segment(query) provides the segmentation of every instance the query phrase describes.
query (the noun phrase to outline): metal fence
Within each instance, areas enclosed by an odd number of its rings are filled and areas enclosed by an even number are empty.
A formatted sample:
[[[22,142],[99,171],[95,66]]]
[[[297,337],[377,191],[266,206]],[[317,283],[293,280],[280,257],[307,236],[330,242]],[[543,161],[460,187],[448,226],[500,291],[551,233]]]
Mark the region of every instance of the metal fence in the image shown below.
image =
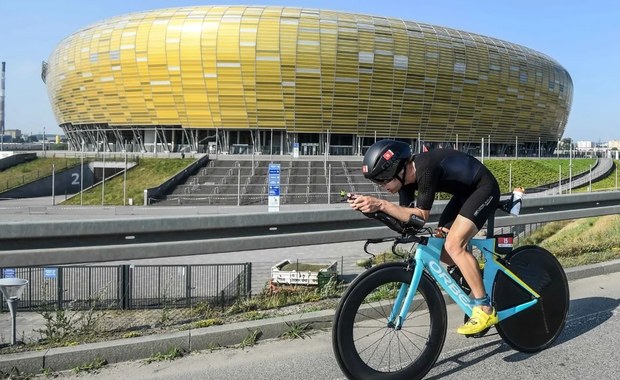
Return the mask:
[[[18,310],[43,310],[53,308],[79,310],[92,309],[139,309],[173,307],[191,307],[200,302],[223,306],[230,304],[238,299],[251,296],[251,263],[234,264],[169,265],[73,266],[2,268],[0,273],[2,278],[13,277],[22,278],[30,281],[18,302]],[[5,299],[0,295],[0,310],[4,311],[6,307]]]

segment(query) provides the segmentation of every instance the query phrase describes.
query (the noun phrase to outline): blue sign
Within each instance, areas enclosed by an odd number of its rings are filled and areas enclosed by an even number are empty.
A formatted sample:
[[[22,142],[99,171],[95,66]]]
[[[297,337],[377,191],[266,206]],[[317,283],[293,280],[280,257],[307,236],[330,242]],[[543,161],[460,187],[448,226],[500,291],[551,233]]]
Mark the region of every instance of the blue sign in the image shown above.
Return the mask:
[[[269,173],[270,175],[275,174],[280,175],[280,165],[278,164],[270,164],[269,167]]]
[[[16,273],[15,268],[5,268],[3,271],[3,278],[14,278],[16,277]]]
[[[44,268],[44,278],[47,279],[56,279],[57,277],[58,272],[58,268]]]
[[[268,180],[269,184],[268,195],[268,211],[275,211],[275,212],[279,211],[280,193],[280,164],[269,164],[269,173]]]
[[[269,196],[279,196],[280,194],[280,187],[278,186],[269,186]]]

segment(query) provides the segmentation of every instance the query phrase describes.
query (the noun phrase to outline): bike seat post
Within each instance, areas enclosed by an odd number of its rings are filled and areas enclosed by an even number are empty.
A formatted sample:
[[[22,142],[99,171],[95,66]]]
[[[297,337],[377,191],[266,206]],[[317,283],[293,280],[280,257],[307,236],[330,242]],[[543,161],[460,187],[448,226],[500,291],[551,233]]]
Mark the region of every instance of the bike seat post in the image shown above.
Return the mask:
[[[486,238],[492,238],[494,235],[494,224],[495,212],[493,212],[490,216],[487,222],[487,227]]]

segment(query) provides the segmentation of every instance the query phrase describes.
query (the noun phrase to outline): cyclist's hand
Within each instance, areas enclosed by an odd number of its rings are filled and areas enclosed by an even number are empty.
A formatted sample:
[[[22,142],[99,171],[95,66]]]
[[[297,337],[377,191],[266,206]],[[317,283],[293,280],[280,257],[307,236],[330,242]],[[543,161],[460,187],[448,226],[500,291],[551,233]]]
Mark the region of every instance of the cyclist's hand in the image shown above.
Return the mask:
[[[434,232],[434,236],[440,238],[444,238],[446,237],[448,232],[449,232],[449,229],[444,227],[438,227]]]
[[[371,196],[358,196],[348,200],[351,207],[355,210],[360,211],[364,213],[370,213],[375,212],[380,210],[381,202],[379,199]]]

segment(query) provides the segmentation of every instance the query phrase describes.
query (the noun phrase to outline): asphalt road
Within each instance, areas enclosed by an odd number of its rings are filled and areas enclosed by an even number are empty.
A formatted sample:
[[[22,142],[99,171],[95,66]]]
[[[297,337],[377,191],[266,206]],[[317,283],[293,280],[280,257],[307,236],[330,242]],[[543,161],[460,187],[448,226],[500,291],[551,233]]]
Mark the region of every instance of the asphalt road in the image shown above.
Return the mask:
[[[454,305],[449,306],[449,331],[443,353],[426,379],[546,379],[614,379],[620,372],[620,352],[616,349],[620,336],[620,320],[618,313],[620,298],[620,272],[606,275],[587,278],[571,282],[571,304],[566,327],[557,342],[547,350],[536,354],[524,354],[513,350],[492,330],[486,337],[479,339],[466,339],[453,332],[463,317]],[[256,346],[244,349],[225,349],[208,352],[193,353],[180,359],[147,364],[143,361],[122,363],[108,366],[96,374],[61,374],[68,379],[211,379],[216,380],[261,379],[279,380],[344,379],[333,357],[330,331],[322,331],[304,339],[260,341]]]

